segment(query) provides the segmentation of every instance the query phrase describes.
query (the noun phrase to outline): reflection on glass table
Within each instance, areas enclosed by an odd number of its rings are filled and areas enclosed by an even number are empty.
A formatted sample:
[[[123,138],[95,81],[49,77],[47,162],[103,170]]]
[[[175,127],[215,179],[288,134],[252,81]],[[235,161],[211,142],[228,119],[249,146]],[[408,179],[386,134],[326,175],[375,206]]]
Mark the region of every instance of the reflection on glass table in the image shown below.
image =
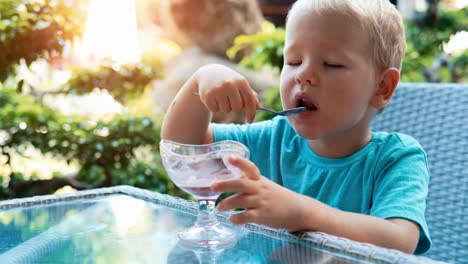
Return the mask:
[[[0,201],[0,263],[181,263],[185,264],[194,263],[367,263],[371,262],[392,263],[392,258],[406,261],[399,263],[417,263],[422,259],[401,253],[386,255],[372,247],[374,256],[383,256],[388,262],[361,254],[347,244],[341,250],[339,245],[325,246],[325,242],[316,242],[284,232],[280,232],[257,225],[235,226],[225,222],[228,215],[218,214],[219,220],[237,233],[237,240],[220,248],[212,248],[189,247],[180,243],[177,233],[192,225],[196,219],[197,207],[196,203],[127,186],[121,186],[61,195],[54,195],[6,201]],[[332,241],[327,236],[326,241]]]

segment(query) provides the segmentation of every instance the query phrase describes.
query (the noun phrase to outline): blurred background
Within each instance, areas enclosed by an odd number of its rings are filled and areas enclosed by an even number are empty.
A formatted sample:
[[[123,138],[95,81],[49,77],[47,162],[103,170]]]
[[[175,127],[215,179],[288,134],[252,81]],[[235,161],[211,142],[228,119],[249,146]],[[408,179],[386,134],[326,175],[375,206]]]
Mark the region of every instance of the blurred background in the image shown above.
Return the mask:
[[[222,1],[200,0],[0,0],[0,199],[5,199],[125,184],[187,198],[185,194],[172,184],[161,165],[158,146],[161,121],[169,104],[186,79],[200,66],[210,63],[222,63],[243,73],[260,96],[263,104],[280,110],[278,87],[279,72],[283,64],[284,20],[292,0],[229,0]],[[405,19],[408,48],[401,77],[403,82],[468,82],[468,0],[399,0],[393,2]],[[244,122],[244,116],[233,114],[216,114],[214,122]],[[267,114],[258,114],[257,121],[269,118]]]

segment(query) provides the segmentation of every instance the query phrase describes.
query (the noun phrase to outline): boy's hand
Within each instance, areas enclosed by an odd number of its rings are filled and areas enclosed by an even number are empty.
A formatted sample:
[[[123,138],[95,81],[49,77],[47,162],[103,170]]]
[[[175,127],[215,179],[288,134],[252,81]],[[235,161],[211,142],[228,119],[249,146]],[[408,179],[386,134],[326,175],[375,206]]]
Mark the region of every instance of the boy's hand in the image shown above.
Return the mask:
[[[198,86],[198,92],[200,95],[200,99],[210,112],[238,112],[245,111],[248,123],[253,122],[256,114],[256,109],[259,105],[258,97],[254,90],[252,90],[246,79],[241,75],[235,71],[223,65],[209,65],[201,68],[196,72],[195,76]]]
[[[269,226],[275,228],[283,228],[294,231],[303,229],[302,216],[302,210],[304,201],[301,195],[279,185],[260,175],[258,168],[249,160],[239,157],[230,157],[229,162],[243,171],[243,175],[240,179],[218,182],[212,185],[212,189],[218,192],[237,192],[238,194],[229,197],[223,200],[218,206],[218,211],[225,211],[237,208],[243,208],[246,210],[230,217],[230,221],[235,224],[243,224],[252,222]]]

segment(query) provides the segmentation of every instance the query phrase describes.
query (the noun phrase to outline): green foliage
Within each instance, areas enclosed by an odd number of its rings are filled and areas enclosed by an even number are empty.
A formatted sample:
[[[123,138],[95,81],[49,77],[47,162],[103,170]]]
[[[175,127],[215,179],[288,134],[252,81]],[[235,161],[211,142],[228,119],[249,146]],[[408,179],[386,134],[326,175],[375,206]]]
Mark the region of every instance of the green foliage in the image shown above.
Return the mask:
[[[129,184],[173,194],[178,192],[167,177],[156,154],[158,152],[159,130],[152,120],[146,117],[136,117],[125,114],[120,115],[110,121],[102,121],[92,122],[80,116],[72,117],[64,116],[44,105],[31,96],[18,93],[14,90],[5,88],[0,91],[0,121],[0,130],[6,134],[1,145],[2,154],[8,157],[14,152],[21,154],[31,145],[43,153],[48,153],[65,160],[78,162],[81,166],[77,179],[92,186],[107,186],[119,184]],[[11,181],[21,181],[24,176],[13,172],[10,176]],[[143,147],[147,149],[145,157],[136,158],[136,153]],[[143,158],[150,158],[150,162],[142,162]],[[7,159],[7,166],[11,161]]]
[[[59,93],[81,95],[89,93],[96,88],[105,89],[121,103],[138,102],[138,98],[147,95],[149,84],[153,79],[161,77],[157,75],[157,65],[151,66],[144,65],[124,66],[119,68],[103,66],[97,69],[74,69],[70,80],[58,90],[40,91],[33,86],[23,90],[23,80],[16,87],[5,87],[6,83],[1,82],[14,75],[16,66],[21,62],[25,62],[28,66],[38,58],[51,59],[55,56],[60,56],[66,42],[72,42],[80,36],[83,23],[83,13],[78,9],[69,5],[69,0],[43,0],[39,1],[19,0],[1,0],[0,6],[0,163],[1,168],[7,168],[0,177],[0,199],[36,195],[39,188],[41,193],[52,192],[64,185],[62,181],[54,188],[49,181],[42,182],[34,175],[24,175],[13,167],[11,158],[13,154],[26,156],[31,147],[50,157],[78,165],[79,169],[71,179],[51,171],[51,180],[64,180],[81,188],[86,188],[126,184],[184,197],[188,197],[170,181],[163,168],[159,156],[159,127],[151,118],[138,114],[122,113],[106,119],[97,121],[85,116],[66,116],[49,107],[42,102],[42,95]]]
[[[156,70],[149,66],[143,64],[139,64],[135,66],[123,66],[118,68],[107,66],[102,66],[97,69],[76,69],[72,74],[72,78],[67,83],[64,92],[72,94],[84,94],[92,92],[96,88],[106,89],[116,100],[124,103],[131,99],[142,95],[147,85],[156,77]]]
[[[0,92],[0,117],[0,131],[4,131],[7,135],[1,144],[3,153],[7,155],[9,151],[13,149],[20,153],[26,150],[26,143],[30,142],[35,145],[47,151],[51,150],[44,140],[44,135],[53,133],[57,133],[59,129],[56,123],[49,123],[48,120],[57,120],[55,112],[37,103],[33,97],[20,95],[14,89],[2,89]]]
[[[407,43],[407,50],[403,64],[402,81],[413,82],[431,81],[428,77],[424,75],[424,69],[428,69],[440,57],[443,52],[443,45],[447,43],[452,35],[468,28],[468,6],[462,9],[451,11],[446,11],[438,8],[438,12],[435,17],[429,12],[415,14],[411,20],[406,20],[405,24]],[[453,65],[453,73],[441,74],[440,82],[457,82],[468,81],[468,79],[463,80],[462,77],[468,75],[466,59],[468,55],[468,51],[466,50],[458,54],[453,54],[447,58]]]
[[[257,70],[262,69],[266,64],[274,68],[282,69],[283,63],[283,51],[284,47],[285,33],[283,28],[275,28],[273,24],[265,22],[263,25],[263,29],[261,33],[250,35],[242,35],[235,38],[233,46],[227,51],[228,58],[234,59],[240,51],[246,48],[251,48],[251,51],[249,55],[243,57],[239,64],[245,67]]]
[[[81,26],[83,19],[83,15],[63,0],[47,0],[39,1],[17,0],[2,0],[0,3],[0,52],[0,82],[5,79],[14,72],[15,66],[22,61],[29,65],[38,58],[47,55],[50,57],[55,53],[61,54],[66,42],[81,34]]]
[[[468,83],[468,51],[465,51],[457,55],[453,56],[454,70],[455,77],[460,79],[456,81],[458,81],[464,83]]]

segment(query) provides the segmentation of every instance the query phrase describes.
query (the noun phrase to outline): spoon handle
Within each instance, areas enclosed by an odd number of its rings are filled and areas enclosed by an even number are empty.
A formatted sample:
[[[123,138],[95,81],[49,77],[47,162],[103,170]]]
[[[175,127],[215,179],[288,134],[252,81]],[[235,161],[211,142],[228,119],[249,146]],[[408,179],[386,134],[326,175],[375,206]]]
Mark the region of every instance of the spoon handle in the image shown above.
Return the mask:
[[[280,112],[267,108],[263,107],[257,107],[257,110],[261,110],[266,111],[275,115],[279,115],[286,116],[291,115],[298,114],[304,111],[305,109],[305,107],[299,107],[286,110],[282,111],[278,111]],[[197,92],[193,93],[198,96],[200,96],[201,95]]]
[[[257,107],[257,110],[261,110],[269,112],[276,115],[280,114],[280,113],[271,109],[263,107]]]

